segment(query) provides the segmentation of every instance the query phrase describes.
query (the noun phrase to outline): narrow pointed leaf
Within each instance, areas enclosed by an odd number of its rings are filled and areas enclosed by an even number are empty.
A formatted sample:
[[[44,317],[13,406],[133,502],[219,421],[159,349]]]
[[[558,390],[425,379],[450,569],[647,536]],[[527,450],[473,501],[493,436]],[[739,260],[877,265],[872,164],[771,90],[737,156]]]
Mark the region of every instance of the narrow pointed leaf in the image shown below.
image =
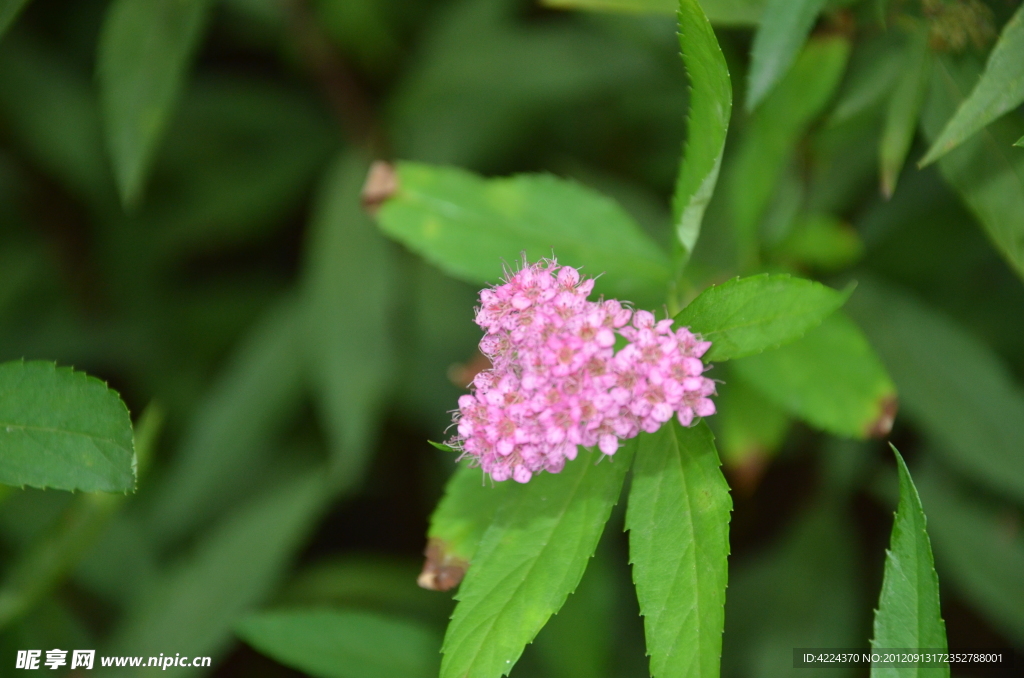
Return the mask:
[[[13,361],[0,365],[0,484],[86,491],[124,492],[134,490],[136,465],[131,422],[127,408],[116,393],[99,380],[68,368],[58,368],[53,363]]]
[[[651,675],[655,677],[717,678],[720,667],[729,548],[728,528],[732,503],[710,429],[703,422],[686,429],[672,419],[656,433],[640,435],[625,524],[630,533],[630,556],[641,612],[644,616]]]
[[[139,201],[149,167],[168,123],[205,24],[209,0],[115,0],[108,8],[98,45],[97,68],[107,145],[122,202],[130,207]]]
[[[960,103],[954,115],[944,126],[921,163],[922,166],[930,164],[950,151],[997,118],[1024,103],[1024,7],[1020,7],[1004,27],[999,39],[989,55],[984,71],[967,98]]]
[[[683,58],[690,80],[690,108],[687,124],[687,140],[673,200],[674,222],[677,236],[687,255],[693,250],[700,232],[703,216],[717,183],[732,107],[732,86],[726,62],[710,24],[696,0],[680,0],[678,13],[680,40]]]
[[[457,596],[458,602],[444,641],[441,678],[495,678],[509,673],[528,642],[534,638],[552,614],[556,613],[578,584],[618,497],[631,460],[633,444],[627,444],[611,459],[595,460],[596,453],[584,451],[559,474],[542,473],[523,486],[511,486],[481,542]]]
[[[1024,147],[1024,136],[1021,137],[1021,138],[1017,140],[1014,144],[1014,146],[1019,147]]]
[[[328,170],[315,206],[308,259],[304,307],[307,371],[319,394],[318,404],[331,438],[333,469],[339,483],[351,487],[360,477],[373,442],[396,360],[390,327],[396,265],[390,245],[360,207],[360,190],[369,165],[353,154],[345,153]]]
[[[578,184],[548,175],[525,175],[487,180],[461,169],[406,162],[397,164],[397,191],[381,205],[377,218],[382,230],[455,277],[474,283],[495,283],[502,277],[504,267],[517,265],[523,252],[531,262],[554,254],[562,264],[583,267],[587,275],[605,274],[597,282],[597,290],[618,298],[656,304],[662,302],[669,275],[667,256],[614,201]]]
[[[388,678],[394,676],[409,678],[430,678],[437,674],[437,651],[440,641],[432,631],[418,623],[359,610],[305,609],[259,613],[243,619],[237,628],[239,636],[256,649],[279,662],[318,678]]]
[[[941,617],[938,577],[935,570],[930,541],[926,529],[926,519],[918,492],[902,457],[893,446],[899,470],[900,497],[886,557],[884,575],[878,608],[875,613],[872,648],[918,648],[943,651],[947,648],[945,625]],[[917,676],[949,676],[948,664],[943,663],[936,666],[922,667],[871,667],[871,678],[913,678]]]
[[[814,120],[820,115],[841,82],[850,51],[850,41],[840,36],[813,37],[802,50],[792,68],[752,116],[744,131],[728,176],[728,194],[740,256],[746,262],[755,260],[759,245],[760,225],[781,177],[791,162],[798,143]]]
[[[751,55],[751,63],[747,90],[746,107],[748,111],[754,110],[771,90],[783,77],[793,64],[826,0],[768,0],[762,16],[762,21],[755,35]]]
[[[939,161],[938,166],[944,179],[955,190],[986,232],[996,247],[1020,276],[1024,277],[1024,155],[1010,147],[1013,139],[1019,136],[1024,125],[1012,116],[1007,116],[967,139]],[[929,98],[922,115],[922,127],[928,141],[935,139],[943,122],[965,96],[979,74],[976,65],[966,60],[955,62],[942,57],[936,58]]]
[[[891,197],[894,191],[917,127],[918,118],[931,80],[931,62],[927,30],[917,29],[908,41],[902,60],[902,69],[890,97],[880,144],[880,169],[882,192],[886,197]]]
[[[164,472],[153,498],[149,516],[151,530],[157,540],[168,543],[180,538],[228,507],[238,498],[239,481],[249,475],[268,456],[268,451],[300,407],[303,384],[303,364],[297,325],[301,320],[300,307],[290,298],[272,306],[243,338],[200,403],[196,416],[191,419],[173,461]],[[244,467],[246,474],[237,473]]]
[[[460,465],[449,479],[444,496],[431,516],[424,568],[419,580],[421,586],[435,590],[448,590],[459,584],[472,561],[483,535],[490,526],[510,487],[509,483],[495,484],[485,477],[481,469]]]
[[[896,390],[884,367],[859,328],[843,312],[836,312],[800,339],[781,348],[735,361],[731,367],[737,374],[786,411],[825,431],[841,436],[856,438],[886,435],[891,428],[896,408]]]
[[[156,581],[150,582],[145,594],[133,600],[112,635],[109,654],[133,654],[154,656],[172,647],[184,655],[219,656],[230,648],[233,629],[239,620],[267,598],[283,574],[295,551],[303,542],[328,498],[322,469],[314,469],[288,479],[239,507],[198,540],[192,552],[163,572]],[[172,667],[164,673],[168,676],[196,675],[192,667]],[[116,676],[119,670],[111,669],[97,674]]]
[[[677,324],[688,327],[713,343],[706,359],[722,361],[755,354],[796,340],[842,305],[853,290],[837,291],[816,282],[783,274],[763,274],[744,278],[737,278],[705,290],[675,317]]]

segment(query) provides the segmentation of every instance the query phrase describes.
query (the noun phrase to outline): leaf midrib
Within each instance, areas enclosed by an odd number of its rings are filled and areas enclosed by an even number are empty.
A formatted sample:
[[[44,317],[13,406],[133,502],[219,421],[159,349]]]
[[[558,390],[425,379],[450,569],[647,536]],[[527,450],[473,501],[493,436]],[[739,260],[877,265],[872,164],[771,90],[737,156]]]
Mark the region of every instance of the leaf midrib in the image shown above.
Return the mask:
[[[689,488],[686,483],[686,479],[678,437],[674,428],[670,429],[676,451],[676,457],[675,461],[683,481],[681,485],[684,493],[687,510],[687,521],[689,525],[689,534],[694,538],[694,545],[691,551],[693,557],[686,560],[687,564],[692,561],[696,574],[697,570],[696,526],[693,519],[693,505]],[[700,622],[702,608],[699,581],[696,581],[698,585],[694,587],[695,593],[695,605],[698,623],[696,625],[698,653],[697,665],[699,675],[702,671],[703,665],[700,659],[701,652],[703,648],[703,628]],[[684,559],[680,558],[672,578],[670,590],[674,589],[675,582],[679,579],[684,563]],[[678,633],[670,646],[671,650],[667,655],[672,655],[681,641]],[[694,575],[694,581],[699,580],[699,575]],[[658,496],[661,492],[661,487],[659,483]]]
[[[7,429],[6,433],[13,432],[9,429],[18,429],[22,431],[27,431],[84,437],[91,440],[105,442],[109,443],[125,451],[131,451],[115,439],[73,430],[49,427],[36,426],[4,422],[0,421],[0,429]]]

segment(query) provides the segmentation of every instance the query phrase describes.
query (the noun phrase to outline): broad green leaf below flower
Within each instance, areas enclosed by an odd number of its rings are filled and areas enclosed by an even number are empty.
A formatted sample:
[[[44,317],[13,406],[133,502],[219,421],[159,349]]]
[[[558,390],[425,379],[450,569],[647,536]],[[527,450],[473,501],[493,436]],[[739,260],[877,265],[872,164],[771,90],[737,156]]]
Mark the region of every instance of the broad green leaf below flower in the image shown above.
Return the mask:
[[[459,601],[444,639],[441,678],[496,678],[509,673],[523,651],[553,614],[557,613],[579,582],[617,500],[632,458],[634,443],[626,443],[613,458],[595,459],[597,453],[581,449],[579,458],[568,463],[560,474],[540,473],[526,484],[509,486],[493,520],[483,536],[456,597]]]
[[[968,96],[959,103],[955,113],[938,134],[920,165],[928,165],[944,155],[997,118],[1024,103],[1024,5],[1015,12],[1004,27],[998,41],[990,53],[984,71]]]
[[[641,613],[644,619],[651,675],[657,678],[675,677],[712,678],[719,676],[729,553],[729,522],[732,502],[709,427],[703,422],[686,429],[672,419],[654,434],[640,434],[625,524],[630,533],[630,555]]]
[[[755,354],[796,340],[841,306],[852,292],[852,287],[840,292],[816,282],[783,274],[762,274],[755,276],[734,279],[707,289],[675,316],[676,324],[687,327],[713,343],[704,360],[714,361],[728,360]]]
[[[8,485],[86,491],[127,492],[135,489],[136,463],[131,422],[128,411],[118,394],[101,381],[71,369],[40,361],[0,363],[0,483]]]
[[[673,198],[673,217],[676,234],[686,256],[692,252],[698,238],[704,213],[715,189],[721,164],[732,108],[732,86],[726,62],[710,24],[696,0],[680,0],[678,13],[680,42],[683,58],[690,80],[689,114],[687,120],[687,139]]]
[[[747,90],[746,107],[748,111],[753,111],[780,80],[786,75],[804,44],[817,17],[827,0],[767,0],[760,26],[755,34],[751,54],[751,61]]]
[[[837,311],[800,339],[783,347],[735,361],[730,366],[742,379],[754,386],[765,396],[792,415],[803,419],[812,425],[839,436],[858,438],[886,436],[892,426],[896,408],[896,390],[884,367],[859,328],[842,311]]]
[[[399,618],[353,609],[328,609],[309,608],[261,612],[244,618],[237,626],[239,636],[256,649],[279,662],[318,678],[430,678],[437,674],[437,650],[440,640],[435,633],[421,624]]]
[[[663,302],[669,276],[668,257],[614,201],[578,184],[549,175],[520,175],[508,178],[486,179],[457,168],[402,162],[397,165],[397,190],[382,203],[376,218],[384,231],[453,276],[475,283],[497,283],[507,267],[516,267],[524,253],[530,263],[554,255],[561,264],[582,267],[584,275],[600,276],[595,290],[617,298],[653,307]]]
[[[872,648],[919,648],[943,651],[947,648],[946,630],[941,615],[938,578],[935,569],[931,546],[926,527],[926,519],[918,492],[902,457],[894,446],[899,476],[899,502],[891,534],[890,546],[886,553],[884,575],[878,606],[875,612]],[[932,667],[889,667],[871,666],[871,678],[914,678],[918,676],[949,676],[949,664],[942,663]]]
[[[100,37],[97,58],[97,72],[107,145],[123,205],[133,206],[140,200],[148,170],[167,125],[182,87],[189,64],[201,38],[210,4],[210,0],[116,0],[108,7]]]

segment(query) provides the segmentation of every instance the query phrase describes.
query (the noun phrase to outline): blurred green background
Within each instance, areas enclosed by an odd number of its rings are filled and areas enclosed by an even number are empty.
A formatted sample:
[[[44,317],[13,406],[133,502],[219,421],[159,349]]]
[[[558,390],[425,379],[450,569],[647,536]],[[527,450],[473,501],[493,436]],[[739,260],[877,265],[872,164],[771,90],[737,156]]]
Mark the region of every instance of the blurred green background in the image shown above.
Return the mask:
[[[660,14],[581,13],[543,7],[530,0],[218,0],[203,15],[186,77],[152,153],[151,169],[125,207],[111,166],[97,56],[112,3],[102,0],[34,0],[0,40],[0,360],[48,359],[100,376],[121,393],[135,418],[150,416],[137,494],[107,503],[58,491],[6,490],[0,508],[0,664],[10,668],[17,648],[96,648],[100,654],[212,654],[214,676],[300,676],[237,640],[235,627],[251,611],[302,605],[350,607],[410,621],[440,643],[452,596],[416,588],[428,517],[454,464],[425,441],[443,439],[480,335],[471,318],[477,290],[448,277],[380,234],[358,203],[369,160],[384,157],[457,165],[488,175],[545,170],[594,187],[617,199],[660,244],[670,245],[669,206],[684,135],[688,90],[670,5]],[[861,283],[847,306],[892,373],[903,404],[890,437],[911,463],[928,514],[951,647],[1024,647],[1024,286],[978,225],[962,181],[915,165],[945,117],[933,91],[893,198],[879,192],[878,140],[914,25],[928,27],[930,51],[959,70],[977,68],[1018,1],[831,2],[814,35],[841,37],[852,48],[818,103],[793,80],[793,100],[808,110],[758,122],[741,105],[759,1],[704,2],[730,65],[737,101],[720,184],[682,294],[690,298],[708,283],[757,269],[793,270],[839,287],[852,278]],[[894,509],[895,467],[883,441],[842,441],[792,421],[731,369],[713,373],[723,384],[716,429],[735,499],[723,671],[727,677],[790,675],[792,647],[865,647]],[[529,648],[512,675],[551,677],[646,676],[642,628],[628,570],[621,515],[616,515],[578,591]],[[738,210],[761,195],[756,255],[736,246]],[[1011,143],[1024,126],[1020,109],[998,123]]]

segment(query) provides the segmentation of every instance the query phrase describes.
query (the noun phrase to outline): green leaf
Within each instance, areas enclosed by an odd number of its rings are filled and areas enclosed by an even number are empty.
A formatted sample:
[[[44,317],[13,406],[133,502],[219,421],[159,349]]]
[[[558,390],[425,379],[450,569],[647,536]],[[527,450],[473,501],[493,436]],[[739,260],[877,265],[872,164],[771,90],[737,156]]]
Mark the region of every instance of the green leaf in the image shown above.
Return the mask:
[[[835,36],[810,39],[787,75],[765,100],[751,118],[745,130],[729,175],[728,194],[741,256],[747,263],[756,257],[759,225],[780,178],[790,163],[798,142],[831,98],[842,78],[850,49],[849,40]]]
[[[886,435],[892,427],[896,406],[896,390],[885,369],[859,328],[843,312],[835,312],[799,340],[781,348],[736,361],[731,366],[740,377],[760,390],[762,394],[794,416],[801,418],[816,427],[836,435],[855,438]]]
[[[0,364],[0,482],[9,485],[70,490],[123,492],[134,491],[136,459],[128,410],[116,392],[99,380],[68,368],[58,368],[53,363],[15,361]]]
[[[919,27],[909,38],[902,60],[902,71],[890,96],[880,143],[880,173],[882,194],[888,198],[894,193],[898,178],[913,140],[919,116],[928,88],[931,77],[931,54],[928,42],[928,31]]]
[[[230,647],[232,629],[239,619],[267,597],[284,572],[296,549],[301,546],[328,498],[322,468],[317,468],[280,482],[256,498],[240,506],[216,525],[198,541],[190,553],[164,571],[131,603],[114,630],[107,654],[154,656],[173,647],[183,655],[219,656]],[[167,676],[194,674],[193,668],[173,667],[166,671]],[[117,675],[119,670],[111,669],[108,675]]]
[[[705,359],[713,361],[729,360],[755,354],[796,340],[841,306],[852,292],[852,287],[840,292],[815,282],[782,274],[763,274],[744,278],[737,278],[705,290],[675,317],[676,324],[687,327],[713,343]]]
[[[101,535],[111,517],[125,502],[126,494],[78,493],[59,518],[48,531],[40,535],[9,564],[0,591],[0,630],[30,610],[62,582],[66,575],[75,568]],[[162,426],[163,414],[158,406],[151,405],[139,419],[135,441],[141,466],[144,470]]]
[[[262,467],[277,438],[300,408],[303,385],[303,360],[296,326],[302,319],[295,299],[286,299],[272,306],[239,343],[199,404],[196,413],[184,431],[181,444],[170,466],[164,471],[148,514],[150,529],[157,540],[167,544],[177,540],[238,500],[247,488],[255,469]]]
[[[244,618],[237,627],[238,635],[250,645],[284,665],[300,670],[317,678],[390,678],[394,676],[413,678],[428,678],[437,674],[437,651],[440,641],[430,630],[413,622],[362,611],[314,608],[260,613]]]
[[[886,364],[898,389],[904,411],[938,444],[938,448],[963,472],[989,486],[1024,501],[1024,457],[1018,452],[1024,448],[1024,393],[1012,379],[1010,370],[992,351],[950,320],[893,289],[863,281],[849,308]]]
[[[857,231],[848,224],[829,214],[817,213],[802,215],[798,217],[790,232],[781,243],[771,249],[771,255],[793,265],[807,267],[824,271],[833,271],[845,268],[860,259],[864,251],[864,246]]]
[[[990,53],[983,73],[967,97],[960,102],[955,113],[935,139],[920,165],[924,166],[933,162],[955,148],[997,118],[1024,103],[1024,7],[1020,7],[1004,27],[997,43]]]
[[[726,62],[710,24],[696,0],[680,0],[678,16],[681,50],[690,80],[690,109],[687,121],[687,140],[673,198],[673,218],[677,236],[687,256],[692,252],[698,238],[704,213],[715,189],[721,164],[732,107],[732,86]]]
[[[562,264],[581,267],[587,276],[604,275],[598,280],[597,289],[615,297],[642,303],[660,303],[669,277],[667,256],[616,203],[578,184],[548,175],[527,175],[487,180],[460,169],[404,162],[397,165],[398,191],[379,208],[378,221],[383,230],[451,275],[474,283],[494,283],[500,280],[505,267],[517,265],[523,252],[530,262],[555,255]]]
[[[434,442],[435,441],[426,441],[434,448],[444,452],[453,453],[457,453],[457,450],[446,444]]]
[[[857,40],[853,47],[847,72],[828,117],[826,127],[836,127],[880,106],[893,87],[903,71],[901,55],[906,51],[899,31],[888,31],[877,35]],[[878,131],[873,129],[872,137]]]
[[[457,605],[444,641],[441,678],[494,678],[509,673],[527,643],[533,639],[552,614],[556,613],[579,583],[619,494],[632,457],[633,445],[628,443],[612,458],[595,463],[595,453],[581,449],[580,459],[570,462],[560,474],[541,473],[524,485],[512,486],[483,537],[457,596]]]
[[[106,209],[117,204],[116,192],[104,152],[101,123],[92,81],[48,46],[16,30],[0,44],[0,103],[13,140],[36,163],[87,205]]]
[[[1015,147],[1024,147],[1024,136],[1021,137],[1021,138],[1017,140],[1014,144]]]
[[[709,422],[714,430],[722,460],[727,466],[738,467],[752,460],[763,460],[775,455],[789,429],[790,419],[783,410],[767,399],[757,390],[735,375],[731,367],[737,363],[730,363],[723,378],[724,383],[718,384],[716,402],[718,412]]]
[[[543,5],[554,8],[627,13],[675,15],[679,9],[679,0],[542,0]],[[707,18],[713,23],[727,25],[754,25],[758,23],[767,0],[701,0],[699,4]]]
[[[388,136],[397,157],[464,167],[498,167],[536,141],[533,131],[563,117],[568,110],[585,110],[589,103],[612,92],[620,93],[651,76],[651,51],[614,37],[609,31],[595,30],[587,21],[526,21],[515,5],[504,1],[452,3],[418,35],[416,63],[388,98]],[[675,89],[668,96],[682,98],[678,78],[663,80],[665,89]]]
[[[396,355],[390,328],[395,265],[389,243],[360,208],[360,191],[368,165],[355,155],[344,153],[326,173],[314,211],[308,257],[304,313],[307,342],[307,372],[319,392],[318,404],[331,437],[333,472],[341,485],[351,487],[360,479],[377,430]]]
[[[1024,155],[1010,148],[1011,143],[1021,132],[1021,122],[1009,115],[968,139],[938,163],[943,178],[959,195],[998,249],[1020,276],[1024,277]],[[930,94],[922,116],[922,127],[928,141],[935,141],[943,122],[963,99],[977,78],[978,66],[969,60],[953,62],[946,58],[936,58]]]
[[[151,187],[138,213],[139,227],[157,231],[160,256],[175,262],[180,256],[256,241],[281,226],[282,220],[309,200],[310,186],[330,159],[338,140],[334,122],[323,113],[314,97],[263,78],[206,74],[197,76],[183,92],[179,110],[168,124],[166,140],[154,158]]]
[[[625,524],[630,533],[630,555],[640,608],[644,618],[651,675],[657,678],[672,676],[716,678],[720,673],[725,594],[728,577],[729,536],[728,529],[732,504],[727,483],[722,475],[712,433],[704,422],[686,429],[673,420],[655,433],[640,435]]]
[[[746,101],[746,109],[752,112],[787,73],[794,62],[814,23],[827,0],[768,0],[763,13],[763,19],[754,37],[752,49]]]
[[[170,118],[183,83],[188,66],[201,38],[209,5],[208,0],[115,0],[107,11],[98,44],[97,70],[107,145],[123,205],[133,206],[140,200],[149,166]]]
[[[919,475],[918,483],[922,495],[929,505],[929,526],[938,565],[947,583],[951,585],[996,627],[1019,647],[1024,645],[1024,579],[1019,574],[1024,571],[1024,535],[1014,528],[1015,508],[981,503],[955,484],[949,475],[941,472],[936,464],[928,464]]]
[[[899,473],[899,502],[891,534],[890,546],[886,553],[884,576],[878,605],[874,617],[874,635],[871,642],[872,648],[924,648],[944,651],[947,647],[946,629],[941,614],[938,577],[935,570],[930,542],[926,529],[926,519],[918,492],[902,457],[895,447],[891,446],[896,457]],[[871,667],[871,678],[912,678],[918,676],[949,676],[949,664],[943,663],[936,666],[922,667]]]
[[[0,0],[0,37],[4,34],[20,13],[29,0]]]
[[[431,515],[425,565],[419,580],[421,586],[435,590],[448,590],[459,584],[473,559],[480,542],[511,487],[509,483],[493,483],[488,481],[481,470],[464,465],[458,466],[447,483],[444,496]]]

